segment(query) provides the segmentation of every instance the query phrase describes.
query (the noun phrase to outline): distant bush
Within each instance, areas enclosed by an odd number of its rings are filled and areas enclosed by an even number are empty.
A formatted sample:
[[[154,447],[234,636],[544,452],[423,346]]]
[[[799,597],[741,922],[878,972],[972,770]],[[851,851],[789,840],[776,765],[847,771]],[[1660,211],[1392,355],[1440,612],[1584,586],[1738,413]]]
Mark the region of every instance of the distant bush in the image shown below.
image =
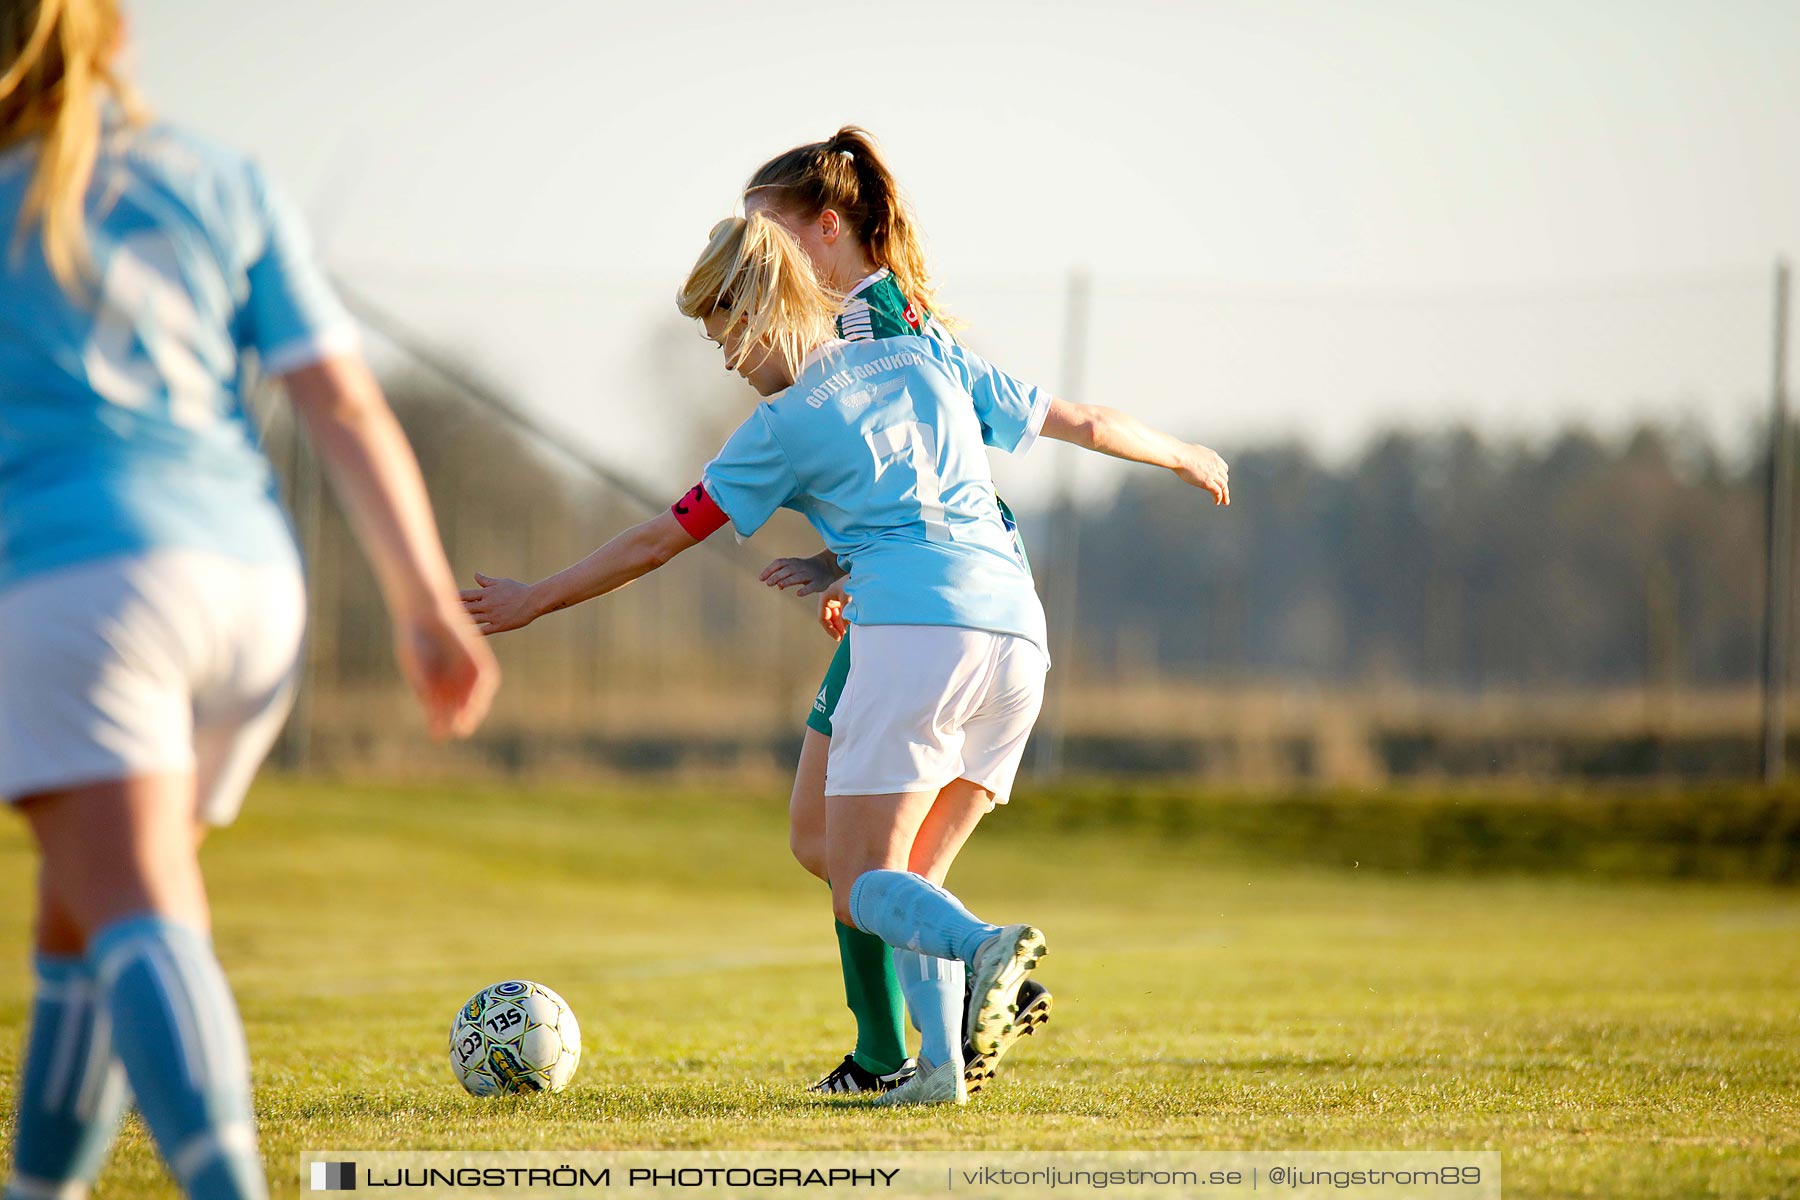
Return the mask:
[[[1662,791],[1619,788],[1317,790],[1258,793],[1096,782],[1025,789],[1006,822],[1021,831],[1146,830],[1172,842],[1249,857],[1395,872],[1511,872],[1800,884],[1800,787],[1769,789],[1746,785]]]

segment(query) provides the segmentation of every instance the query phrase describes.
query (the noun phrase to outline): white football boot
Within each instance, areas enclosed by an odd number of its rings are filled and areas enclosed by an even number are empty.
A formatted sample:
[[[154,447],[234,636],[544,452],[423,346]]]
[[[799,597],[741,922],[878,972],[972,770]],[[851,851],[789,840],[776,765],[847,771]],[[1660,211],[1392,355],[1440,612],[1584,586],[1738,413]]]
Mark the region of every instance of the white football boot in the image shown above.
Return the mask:
[[[970,966],[971,985],[967,1019],[966,1039],[978,1054],[989,1055],[997,1051],[1017,1012],[1017,997],[1020,986],[1047,950],[1043,933],[1029,924],[1008,925],[980,945]]]
[[[963,1065],[953,1060],[934,1068],[928,1060],[921,1056],[915,1073],[899,1086],[875,1096],[872,1103],[878,1106],[930,1105],[945,1104],[964,1105],[968,1103],[968,1092],[964,1078]]]

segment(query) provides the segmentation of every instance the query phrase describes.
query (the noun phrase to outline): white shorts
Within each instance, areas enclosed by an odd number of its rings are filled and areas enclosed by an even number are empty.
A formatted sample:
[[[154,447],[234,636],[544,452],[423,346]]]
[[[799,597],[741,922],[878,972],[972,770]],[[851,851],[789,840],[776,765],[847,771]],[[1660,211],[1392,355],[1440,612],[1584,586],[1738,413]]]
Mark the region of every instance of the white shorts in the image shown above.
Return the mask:
[[[833,717],[833,732],[826,773],[825,795],[867,795],[936,790],[964,777],[993,793],[995,803],[1006,803],[1042,702],[1048,661],[1032,641],[1011,635],[943,626],[859,625],[855,627],[849,675]]]
[[[155,550],[85,563],[37,576],[0,591],[0,794],[10,803],[34,794],[144,774],[191,773],[197,778],[198,819],[219,826],[234,820],[253,776],[280,731],[291,701],[304,625],[305,593],[295,565],[251,565],[210,553],[186,550]]]

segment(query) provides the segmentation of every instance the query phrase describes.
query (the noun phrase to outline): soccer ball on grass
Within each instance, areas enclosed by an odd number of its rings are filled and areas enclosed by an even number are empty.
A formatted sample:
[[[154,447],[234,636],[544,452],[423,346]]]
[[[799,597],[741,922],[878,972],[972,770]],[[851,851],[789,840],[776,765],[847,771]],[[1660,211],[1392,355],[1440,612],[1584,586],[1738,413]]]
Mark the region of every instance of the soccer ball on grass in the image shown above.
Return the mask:
[[[462,1006],[452,1024],[449,1042],[451,1066],[463,1088],[475,1096],[562,1090],[572,1076],[580,1059],[580,1031],[573,1011],[556,992],[532,981],[513,980],[490,985],[475,994]]]

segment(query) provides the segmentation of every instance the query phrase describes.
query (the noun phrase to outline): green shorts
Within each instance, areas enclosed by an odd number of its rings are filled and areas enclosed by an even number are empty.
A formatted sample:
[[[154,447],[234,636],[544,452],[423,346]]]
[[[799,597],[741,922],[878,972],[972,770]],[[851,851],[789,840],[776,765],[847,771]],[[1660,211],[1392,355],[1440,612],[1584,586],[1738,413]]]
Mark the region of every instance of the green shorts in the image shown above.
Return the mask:
[[[805,725],[827,737],[833,736],[832,718],[845,685],[850,667],[850,640],[848,634],[839,641],[837,649],[816,695]]]

